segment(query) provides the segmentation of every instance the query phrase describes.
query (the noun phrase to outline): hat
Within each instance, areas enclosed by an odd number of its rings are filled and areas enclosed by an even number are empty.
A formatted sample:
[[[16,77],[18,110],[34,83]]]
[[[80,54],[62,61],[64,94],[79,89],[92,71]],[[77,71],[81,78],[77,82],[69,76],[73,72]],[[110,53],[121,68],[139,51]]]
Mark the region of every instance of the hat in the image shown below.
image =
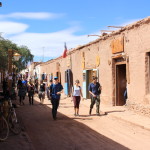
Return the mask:
[[[54,77],[54,80],[57,80],[58,78],[59,77]]]

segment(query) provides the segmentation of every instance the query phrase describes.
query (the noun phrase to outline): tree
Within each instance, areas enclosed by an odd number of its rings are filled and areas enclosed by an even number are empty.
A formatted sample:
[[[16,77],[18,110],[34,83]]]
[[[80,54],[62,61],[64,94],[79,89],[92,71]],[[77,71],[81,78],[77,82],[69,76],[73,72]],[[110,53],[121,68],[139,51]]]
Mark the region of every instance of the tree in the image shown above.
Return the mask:
[[[22,47],[18,47],[18,52],[21,56],[20,60],[18,62],[14,62],[14,63],[18,69],[20,71],[26,68],[28,64],[28,63],[33,61],[33,57],[34,57],[31,53],[27,46],[20,46]]]
[[[34,57],[31,53],[28,47],[26,46],[18,46],[17,44],[13,43],[9,40],[7,40],[2,37],[0,37],[0,70],[5,70],[3,71],[7,70],[8,66],[8,49],[12,49],[14,53],[15,52],[16,52],[20,54],[21,56],[20,60],[17,62],[16,63],[13,59],[13,65],[15,65],[18,71],[20,71],[26,68],[28,63],[33,61],[33,57]]]

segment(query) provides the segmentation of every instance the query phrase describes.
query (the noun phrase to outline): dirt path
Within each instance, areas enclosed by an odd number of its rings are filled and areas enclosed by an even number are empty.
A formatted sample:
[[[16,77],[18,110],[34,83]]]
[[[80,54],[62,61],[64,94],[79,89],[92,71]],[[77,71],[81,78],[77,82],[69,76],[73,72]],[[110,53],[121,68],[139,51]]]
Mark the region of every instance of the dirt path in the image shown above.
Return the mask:
[[[137,127],[130,124],[111,117],[108,115],[104,115],[99,117],[97,116],[91,116],[87,115],[89,109],[83,103],[81,104],[80,117],[73,117],[73,105],[69,99],[62,99],[60,104],[58,116],[58,121],[53,121],[51,114],[51,106],[49,101],[45,100],[45,104],[41,105],[37,102],[32,106],[28,105],[28,101],[26,101],[26,105],[19,109],[19,114],[23,117],[23,122],[26,128],[26,130],[36,150],[86,150],[97,150],[101,149],[101,150],[105,149],[112,150],[124,150],[128,149],[143,150],[150,150],[150,132]],[[37,97],[34,98],[38,101]]]

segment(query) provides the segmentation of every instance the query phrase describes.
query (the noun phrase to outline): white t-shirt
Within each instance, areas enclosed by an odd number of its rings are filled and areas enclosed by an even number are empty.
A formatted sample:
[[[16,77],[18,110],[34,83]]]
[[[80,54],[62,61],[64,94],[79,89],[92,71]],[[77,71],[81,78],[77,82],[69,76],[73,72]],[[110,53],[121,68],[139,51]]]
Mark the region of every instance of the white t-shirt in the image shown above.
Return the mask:
[[[80,96],[81,94],[81,87],[79,86],[74,85],[73,88],[73,96]]]

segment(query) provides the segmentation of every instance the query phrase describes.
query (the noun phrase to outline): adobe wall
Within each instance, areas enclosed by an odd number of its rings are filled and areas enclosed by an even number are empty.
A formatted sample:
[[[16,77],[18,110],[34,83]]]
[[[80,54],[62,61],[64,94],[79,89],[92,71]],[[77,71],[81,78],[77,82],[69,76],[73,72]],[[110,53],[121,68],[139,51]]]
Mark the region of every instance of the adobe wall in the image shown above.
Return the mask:
[[[111,43],[113,39],[117,39],[121,36],[124,36],[124,51],[127,56],[129,56],[129,72],[130,84],[127,84],[128,94],[128,105],[139,104],[150,104],[150,98],[147,88],[149,88],[147,84],[149,71],[148,66],[148,62],[146,59],[146,52],[150,52],[150,21],[147,21],[137,26],[137,25],[130,26],[125,28],[124,30],[106,37],[106,38],[95,41],[84,46],[78,48],[70,54],[65,58],[59,58],[45,63],[40,67],[42,67],[41,72],[45,72],[48,74],[52,73],[56,76],[56,65],[59,61],[60,65],[60,68],[62,83],[64,86],[65,78],[65,70],[72,68],[73,75],[73,79],[79,79],[82,85],[83,78],[82,57],[82,52],[85,52],[85,69],[91,69],[95,68],[99,69],[99,80],[102,86],[102,91],[101,98],[102,102],[112,105],[112,100],[114,97],[114,91],[115,85],[113,70],[112,54]],[[97,68],[96,63],[96,57],[98,54],[100,57],[100,64]],[[67,57],[71,57],[72,64],[68,68],[67,65],[68,61]]]
[[[145,77],[146,73],[146,67],[145,60],[146,52],[149,51],[150,51],[150,24],[143,24],[145,25],[141,25],[141,26],[126,32],[125,35],[125,51],[129,57],[129,61],[130,77],[130,84],[128,84],[128,90],[129,100],[132,102],[138,103],[142,103],[145,101],[146,91],[146,82],[147,82]],[[149,99],[148,101],[150,102]]]

